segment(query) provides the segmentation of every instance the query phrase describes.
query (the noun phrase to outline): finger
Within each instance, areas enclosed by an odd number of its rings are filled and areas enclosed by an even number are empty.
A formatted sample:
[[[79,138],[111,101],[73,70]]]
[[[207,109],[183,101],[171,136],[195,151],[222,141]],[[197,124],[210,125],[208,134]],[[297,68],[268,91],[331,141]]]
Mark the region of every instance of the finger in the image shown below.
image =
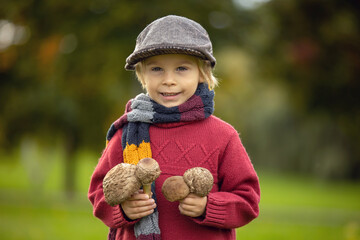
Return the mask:
[[[154,209],[149,210],[144,212],[138,213],[130,213],[128,216],[127,214],[128,218],[129,218],[133,220],[145,217],[153,213],[154,211]]]
[[[191,205],[183,203],[180,203],[179,205],[179,209],[180,208],[185,211],[194,211],[194,208],[195,210],[197,206],[195,205]]]
[[[133,207],[130,205],[134,203],[131,202],[127,202],[122,204],[122,208],[128,218],[133,219],[135,219],[146,216],[152,213],[156,207],[156,205],[155,203],[148,205],[140,207]]]
[[[155,203],[151,205],[149,205],[133,208],[129,208],[128,211],[130,213],[142,213],[147,212],[156,208],[156,204]]]
[[[185,198],[179,201],[181,203],[189,205],[197,205],[199,200],[203,197],[200,197],[196,195],[191,193],[192,194],[190,194]]]
[[[139,192],[137,193],[144,194],[145,194],[143,189],[141,189],[137,191]],[[150,192],[150,197],[148,198],[152,198],[153,194],[154,193]],[[146,195],[147,195],[147,194],[146,193]]]
[[[146,200],[150,199],[148,195],[143,193],[141,189],[141,192],[137,192],[132,195],[128,200],[132,201],[135,200]]]
[[[133,208],[137,208],[142,207],[151,206],[156,203],[155,202],[154,199],[149,199],[145,200],[136,200],[128,201],[128,203],[129,207]]]
[[[179,200],[180,205],[181,204],[190,205],[194,205],[197,203],[192,199],[184,198],[186,199]]]
[[[125,206],[126,210],[126,212],[124,208],[124,212],[125,211],[127,216],[132,219],[139,218],[145,216],[146,216],[152,213],[156,207],[156,204],[154,203],[150,205],[147,205],[139,207],[129,207]]]
[[[202,215],[204,212],[206,207],[207,199],[206,197],[199,197],[195,195],[189,198],[185,199],[181,202],[180,201],[179,207],[180,213],[181,213],[188,216],[195,217]]]
[[[198,213],[191,210],[186,209],[179,205],[179,210],[182,215],[184,215],[192,217],[196,217],[202,214],[198,214]]]

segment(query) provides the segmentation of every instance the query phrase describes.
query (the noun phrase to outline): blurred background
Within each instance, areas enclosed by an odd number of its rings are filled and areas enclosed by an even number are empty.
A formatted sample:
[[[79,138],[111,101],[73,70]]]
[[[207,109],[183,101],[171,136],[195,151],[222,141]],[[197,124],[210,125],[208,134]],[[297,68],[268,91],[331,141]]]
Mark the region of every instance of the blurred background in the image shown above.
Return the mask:
[[[105,145],[105,136],[109,125],[122,114],[127,101],[142,91],[133,73],[124,70],[125,59],[134,50],[136,36],[151,21],[168,14],[182,15],[198,22],[206,28],[213,42],[214,54],[218,62],[214,72],[220,81],[215,98],[215,114],[230,123],[237,129],[259,175],[262,190],[261,215],[250,224],[237,230],[239,239],[360,239],[360,31],[360,2],[356,0],[301,0],[297,1],[279,0],[191,0],[173,1],[79,0],[75,2],[62,0],[0,0],[0,239],[106,239],[108,229],[102,222],[92,216],[92,208],[86,196],[91,175]]]

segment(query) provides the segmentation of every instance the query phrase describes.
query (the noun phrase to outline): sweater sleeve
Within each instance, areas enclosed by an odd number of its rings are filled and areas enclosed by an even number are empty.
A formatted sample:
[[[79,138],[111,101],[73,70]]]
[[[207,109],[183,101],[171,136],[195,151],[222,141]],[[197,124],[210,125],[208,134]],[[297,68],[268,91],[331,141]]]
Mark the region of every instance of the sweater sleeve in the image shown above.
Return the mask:
[[[245,225],[257,217],[259,213],[260,189],[258,177],[237,133],[235,133],[230,139],[219,163],[218,174],[218,183],[219,191],[213,191],[208,195],[208,199],[205,218],[194,218],[194,220],[200,224],[221,228],[236,228]]]
[[[119,205],[113,207],[106,203],[103,191],[103,180],[108,171],[115,166],[123,161],[121,143],[121,131],[118,131],[113,137],[104,151],[95,169],[91,178],[90,185],[88,193],[88,197],[90,201],[93,206],[93,212],[94,216],[100,219],[106,225],[111,228],[118,228],[133,225],[138,221],[128,221]]]

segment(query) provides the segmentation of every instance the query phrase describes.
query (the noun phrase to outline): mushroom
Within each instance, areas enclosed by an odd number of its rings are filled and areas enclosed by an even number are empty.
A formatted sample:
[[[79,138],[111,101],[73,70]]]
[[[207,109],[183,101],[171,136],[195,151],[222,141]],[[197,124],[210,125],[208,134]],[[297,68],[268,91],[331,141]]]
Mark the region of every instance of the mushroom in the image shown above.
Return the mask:
[[[121,163],[112,168],[106,175],[103,181],[103,189],[105,200],[109,205],[114,206],[119,204],[124,201],[137,191],[141,187],[141,183],[138,180],[135,175],[136,165],[125,163]]]
[[[173,176],[166,179],[163,184],[162,188],[162,192],[164,196],[167,200],[172,202],[180,200],[185,198],[189,193],[193,193],[201,197],[207,196],[211,190],[213,185],[213,177],[209,170],[199,167],[196,167],[189,169],[185,172],[183,176]]]
[[[145,158],[140,160],[138,164],[135,166],[137,166],[135,174],[141,183],[143,187],[143,191],[151,197],[151,185],[153,181],[158,178],[161,172],[160,169],[159,165],[155,159],[151,158]]]
[[[127,199],[131,197],[143,184],[144,193],[148,194],[151,198],[151,183],[159,176],[161,172],[158,164],[155,159],[149,158],[145,158],[140,160],[138,164],[136,165],[125,163],[121,163],[112,168],[105,176],[103,180],[103,189],[105,200],[109,205],[114,206],[119,204],[123,202]]]
[[[185,182],[182,176],[174,176],[167,178],[164,182],[162,188],[162,192],[164,196],[168,201],[172,202],[177,201],[181,199],[183,199],[190,193],[190,189],[189,188]]]

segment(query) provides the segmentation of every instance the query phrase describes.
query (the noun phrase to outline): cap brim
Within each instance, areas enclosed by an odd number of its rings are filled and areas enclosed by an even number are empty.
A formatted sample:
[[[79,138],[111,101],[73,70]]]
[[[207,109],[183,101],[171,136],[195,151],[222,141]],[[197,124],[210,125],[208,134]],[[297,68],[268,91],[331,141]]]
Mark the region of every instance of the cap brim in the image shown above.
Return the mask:
[[[210,59],[201,52],[197,50],[188,48],[180,47],[164,47],[160,48],[156,47],[157,48],[150,48],[135,52],[133,52],[126,60],[125,70],[135,70],[135,65],[139,62],[147,58],[158,55],[171,54],[184,54],[193,56],[198,57],[204,60],[208,60],[211,62],[212,68],[215,64],[215,61]]]

